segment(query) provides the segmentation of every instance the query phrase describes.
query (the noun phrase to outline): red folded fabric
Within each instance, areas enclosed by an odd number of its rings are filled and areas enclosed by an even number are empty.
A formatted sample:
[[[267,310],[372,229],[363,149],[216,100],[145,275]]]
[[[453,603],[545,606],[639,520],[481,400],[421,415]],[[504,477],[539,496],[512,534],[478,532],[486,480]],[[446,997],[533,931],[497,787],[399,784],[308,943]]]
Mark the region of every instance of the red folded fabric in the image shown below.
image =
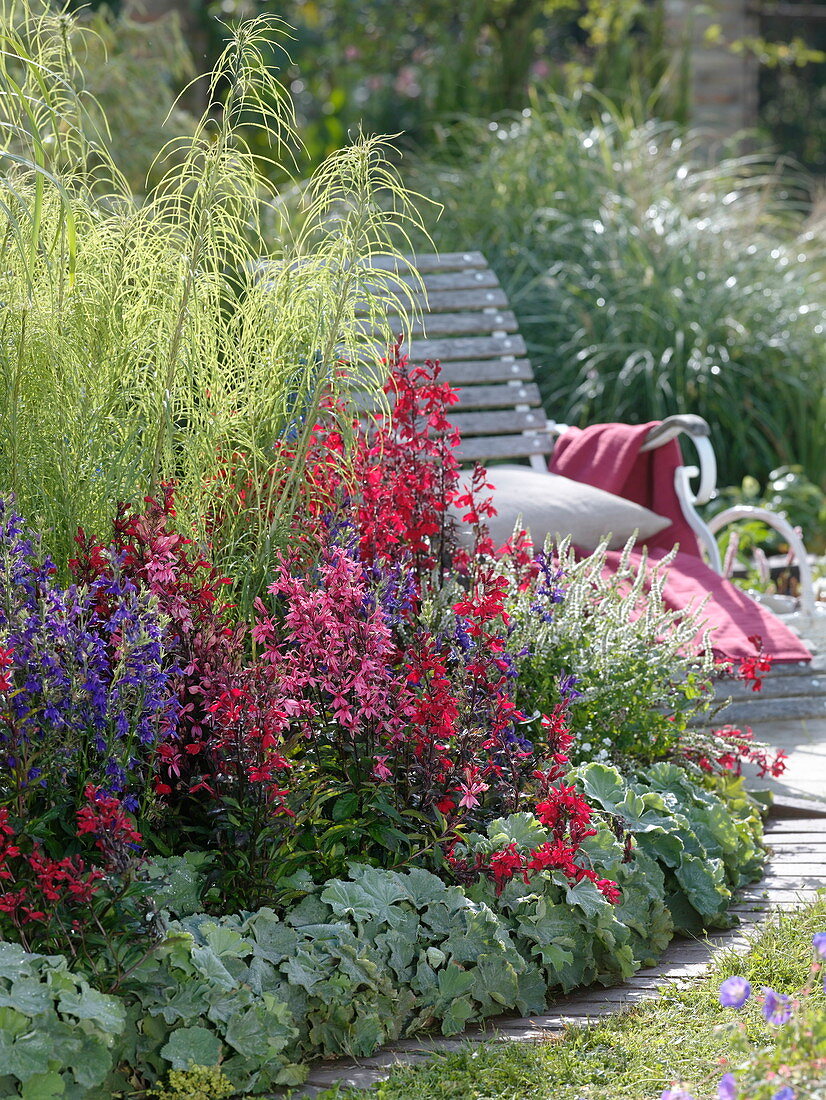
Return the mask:
[[[755,655],[755,647],[750,638],[760,637],[765,652],[778,662],[811,660],[811,654],[798,637],[773,614],[705,565],[696,537],[682,513],[674,485],[674,471],[683,462],[677,439],[646,453],[639,451],[650,429],[657,421],[641,425],[605,424],[582,429],[570,428],[556,442],[550,466],[552,472],[595,486],[630,500],[672,520],[672,524],[646,542],[650,560],[659,560],[679,543],[679,551],[669,569],[662,596],[670,609],[679,610],[698,605],[705,597],[709,597],[703,613],[716,655],[736,660]],[[616,566],[619,554],[614,552],[608,554],[609,565]],[[639,563],[639,552],[635,550],[632,559]]]

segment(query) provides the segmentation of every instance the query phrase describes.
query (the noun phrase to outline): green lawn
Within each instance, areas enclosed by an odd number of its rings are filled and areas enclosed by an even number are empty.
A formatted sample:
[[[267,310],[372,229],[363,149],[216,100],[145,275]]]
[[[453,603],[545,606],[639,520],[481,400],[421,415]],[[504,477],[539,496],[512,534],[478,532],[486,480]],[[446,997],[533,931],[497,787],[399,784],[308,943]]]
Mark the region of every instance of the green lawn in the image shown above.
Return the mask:
[[[778,918],[761,930],[745,959],[728,952],[718,956],[710,976],[689,990],[665,990],[658,999],[586,1028],[572,1028],[563,1039],[538,1043],[468,1044],[461,1052],[435,1056],[425,1065],[397,1068],[389,1079],[372,1090],[332,1089],[323,1094],[324,1100],[485,1100],[652,1100],[679,1079],[698,1100],[716,1100],[718,1080],[728,1067],[739,1073],[744,1062],[764,1059],[766,1085],[737,1094],[740,1100],[773,1098],[787,1081],[781,1076],[773,1079],[770,1072],[784,1064],[793,1066],[794,1100],[820,1100],[826,1096],[826,1067],[816,1068],[813,1055],[826,1056],[826,1002],[817,975],[808,1008],[797,1013],[808,1018],[802,1030],[811,1033],[802,1043],[791,1024],[783,1029],[770,1028],[761,1017],[758,997],[753,996],[744,1010],[722,1009],[718,999],[720,981],[736,973],[747,977],[756,994],[766,985],[781,993],[795,993],[811,978],[812,934],[826,930],[826,897],[799,914]],[[737,1021],[745,1021],[741,1042],[748,1042],[749,1052],[738,1049]]]

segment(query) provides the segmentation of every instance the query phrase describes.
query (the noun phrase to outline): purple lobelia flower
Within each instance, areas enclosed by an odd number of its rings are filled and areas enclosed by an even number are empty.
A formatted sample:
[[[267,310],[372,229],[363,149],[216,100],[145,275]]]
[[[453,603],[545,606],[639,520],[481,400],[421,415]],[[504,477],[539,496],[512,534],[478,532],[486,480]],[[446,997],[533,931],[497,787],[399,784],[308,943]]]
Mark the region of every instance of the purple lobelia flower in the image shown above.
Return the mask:
[[[795,1100],[796,1095],[794,1089],[790,1086],[786,1085],[773,1095],[772,1100]]]
[[[718,1084],[718,1100],[736,1100],[737,1092],[736,1080],[733,1074],[729,1072],[725,1074],[720,1080]]]
[[[535,600],[531,606],[531,612],[537,615],[545,622],[552,622],[553,614],[549,607],[564,600],[564,589],[560,583],[564,578],[562,570],[555,566],[553,560],[541,550],[534,554],[534,560],[539,568],[539,572],[535,589]]]
[[[111,574],[84,585],[59,586],[50,560],[39,556],[35,539],[26,529],[11,500],[0,498],[0,643],[13,654],[9,673],[14,687],[0,713],[0,779],[14,794],[21,809],[49,789],[75,788],[80,791],[89,782],[109,793],[145,792],[151,769],[152,746],[174,732],[178,705],[169,680],[177,671],[165,650],[165,625],[153,597],[122,576],[118,562],[113,560]]]
[[[826,960],[826,932],[818,932],[813,937],[813,948],[820,957],[822,959]]]
[[[694,1096],[680,1086],[673,1086],[663,1091],[659,1100],[694,1100]]]
[[[789,996],[777,993],[769,987],[763,987],[764,1001],[762,1011],[765,1021],[776,1026],[780,1026],[788,1022],[792,1015]]]
[[[569,702],[574,699],[581,697],[583,693],[578,690],[576,686],[581,680],[573,674],[566,674],[559,677],[559,691],[562,698]]]
[[[749,982],[741,976],[733,976],[723,981],[720,987],[719,994],[720,1003],[725,1007],[741,1008],[751,993],[751,987]]]

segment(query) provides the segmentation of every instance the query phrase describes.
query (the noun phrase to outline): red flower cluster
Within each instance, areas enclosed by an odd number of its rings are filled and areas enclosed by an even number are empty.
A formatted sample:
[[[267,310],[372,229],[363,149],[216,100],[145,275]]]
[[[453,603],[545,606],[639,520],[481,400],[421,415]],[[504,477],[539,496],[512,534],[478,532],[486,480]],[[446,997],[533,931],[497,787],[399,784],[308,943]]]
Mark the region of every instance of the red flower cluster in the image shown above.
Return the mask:
[[[447,511],[458,486],[458,464],[454,451],[461,439],[445,413],[459,397],[448,384],[439,382],[440,366],[435,360],[413,368],[396,343],[391,349],[388,363],[390,374],[384,389],[391,406],[391,415],[374,414],[352,424],[354,438],[346,443],[338,426],[342,409],[330,410],[333,414],[315,427],[307,460],[308,507],[316,516],[337,512],[352,520],[359,540],[359,556],[365,564],[408,557],[418,577],[438,565],[451,542],[451,522]],[[343,461],[346,445],[350,469]]]
[[[290,723],[287,714],[278,708],[256,682],[260,678],[261,670],[251,669],[244,674],[245,687],[233,687],[224,692],[210,707],[212,731],[205,744],[206,756],[211,766],[206,774],[192,784],[191,793],[202,791],[215,799],[244,797],[265,802],[270,814],[284,813],[293,816],[285,801],[288,791],[282,787],[291,764],[281,751],[283,733]]]
[[[88,908],[104,877],[101,869],[88,867],[80,856],[53,860],[48,858],[38,843],[34,841],[29,852],[24,852],[9,821],[8,809],[0,808],[0,890],[0,933],[4,939],[19,940],[28,951],[39,944],[48,944],[50,935],[57,929],[63,931],[88,915]],[[40,926],[31,930],[30,925]]]
[[[756,634],[747,639],[754,645],[756,652],[754,656],[743,658],[740,662],[739,669],[736,675],[742,681],[751,683],[751,690],[756,692],[762,689],[762,674],[771,670],[773,657],[764,652],[762,646],[762,638]]]
[[[753,731],[749,728],[741,729],[730,725],[713,731],[713,736],[719,748],[713,753],[706,752],[698,755],[685,750],[684,754],[688,759],[693,759],[700,768],[708,773],[719,772],[729,772],[737,776],[741,776],[744,763],[757,766],[759,779],[766,776],[779,777],[785,771],[787,755],[783,750],[773,753],[763,745],[754,743]]]
[[[5,649],[0,645],[0,692],[5,692],[11,689],[11,681],[9,673],[5,670],[9,668],[13,662],[13,649],[9,648]]]
[[[732,676],[736,679],[751,684],[751,690],[756,692],[761,690],[763,681],[762,674],[769,672],[772,666],[773,658],[763,650],[763,641],[760,635],[752,635],[747,638],[755,650],[755,655],[738,659],[724,655],[719,659],[724,673]]]
[[[104,854],[107,866],[120,870],[131,857],[131,853],[139,849],[142,838],[118,799],[88,784],[84,792],[86,804],[77,811],[77,836],[94,835],[96,847]]]
[[[558,783],[568,764],[566,753],[573,739],[565,721],[565,705],[560,703],[551,715],[542,720],[547,733],[549,758],[545,770],[537,770],[533,774],[541,796],[535,807],[536,816],[552,834],[553,840],[523,855],[514,843],[491,855],[486,861],[478,854],[473,862],[455,856],[455,845],[446,851],[446,859],[460,881],[471,881],[483,874],[493,880],[498,895],[511,879],[519,874],[527,884],[532,873],[543,871],[559,871],[573,884],[586,879],[593,882],[607,900],[615,904],[620,900],[620,892],[615,882],[601,878],[591,869],[580,865],[577,861],[582,842],[597,832],[591,825],[592,811],[585,799],[573,788]]]

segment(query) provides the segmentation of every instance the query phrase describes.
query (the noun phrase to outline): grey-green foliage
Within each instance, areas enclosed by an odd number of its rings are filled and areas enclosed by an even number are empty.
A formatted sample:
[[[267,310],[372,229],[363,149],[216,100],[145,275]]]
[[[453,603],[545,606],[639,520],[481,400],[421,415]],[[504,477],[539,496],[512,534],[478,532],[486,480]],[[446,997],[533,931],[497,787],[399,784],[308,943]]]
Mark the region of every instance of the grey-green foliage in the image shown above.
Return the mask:
[[[133,1070],[150,1084],[195,1066],[219,1066],[236,1093],[261,1092],[302,1082],[310,1058],[336,1054],[368,1056],[386,1042],[436,1027],[449,1036],[470,1023],[510,1010],[523,1014],[542,1011],[550,994],[590,983],[622,980],[660,955],[676,927],[693,929],[724,923],[730,888],[759,875],[759,819],[747,798],[724,802],[671,765],[657,765],[638,780],[626,780],[613,768],[594,763],[571,774],[594,803],[619,818],[636,839],[633,859],[605,824],[585,841],[578,859],[621,887],[622,901],[613,907],[587,879],[571,886],[558,872],[535,873],[528,885],[515,877],[499,895],[486,879],[463,891],[421,868],[399,873],[353,864],[349,876],[315,887],[307,877],[293,885],[307,892],[281,916],[271,909],[220,917],[194,912],[170,923],[163,945],[136,968],[115,997],[97,993],[59,957],[28,956],[18,945],[0,944],[0,1075],[0,1096],[18,1096],[18,1083],[38,1073],[31,1096],[103,1097],[134,1085]],[[150,870],[160,906],[179,912],[192,910],[204,860],[156,860]],[[486,855],[515,844],[524,854],[548,841],[551,834],[529,813],[491,822],[485,833],[467,836],[467,847]]]
[[[639,779],[626,779],[615,768],[597,762],[575,770],[570,776],[592,804],[616,816],[624,828],[633,836],[639,849],[659,863],[665,874],[666,899],[677,931],[695,933],[703,928],[729,926],[728,911],[733,889],[759,878],[765,853],[760,843],[760,827],[752,806],[728,803],[690,780],[684,770],[673,764],[660,763],[646,770]]]
[[[69,971],[67,961],[61,956],[46,956],[28,953],[17,944],[0,942],[0,1097],[22,1097],[38,1100],[61,1096],[67,1100],[77,1100],[97,1094],[102,1098],[107,1094],[99,1089],[110,1076],[118,1041],[124,1030],[126,1014],[121,999],[98,992],[79,976]]]
[[[674,931],[666,904],[663,873],[655,861],[638,849],[630,862],[623,862],[624,848],[605,825],[600,825],[595,836],[585,840],[579,860],[622,888],[621,904],[611,905],[591,881],[584,879],[572,886],[559,871],[533,875],[527,884],[518,876],[510,880],[497,898],[492,884],[484,881],[473,888],[472,895],[484,900],[504,919],[520,952],[540,965],[545,989],[566,991],[595,982],[607,985],[626,979],[642,965],[651,964],[666,947]],[[528,812],[491,822],[484,837],[473,833],[467,841],[472,850],[488,854],[514,844],[523,855],[551,840],[550,831]]]
[[[581,102],[539,101],[519,116],[442,128],[444,148],[419,163],[411,180],[445,207],[431,231],[442,250],[482,248],[506,287],[529,346],[548,414],[561,422],[646,421],[689,410],[707,417],[717,441],[723,484],[737,482],[747,473],[763,477],[777,465],[798,462],[817,483],[826,477],[822,440],[825,425],[823,332],[826,317],[824,236],[800,216],[812,186],[768,155],[744,155],[707,163],[702,136],[653,119],[639,125],[618,107],[583,96]]]
[[[536,591],[512,583],[508,609],[512,622],[511,648],[525,651],[516,685],[517,701],[526,713],[543,709],[556,694],[559,675],[576,675],[578,695],[570,702],[570,724],[577,737],[570,751],[574,763],[595,758],[650,760],[668,755],[690,720],[701,714],[708,723],[714,700],[710,679],[715,667],[707,638],[700,654],[695,640],[705,624],[703,607],[671,611],[662,600],[670,556],[649,565],[644,551],[641,563],[631,559],[632,542],[606,569],[607,542],[603,542],[592,555],[579,559],[567,541],[548,547],[561,572],[559,598],[546,617],[536,613]]]
[[[214,858],[213,853],[198,850],[167,857],[156,857],[146,862],[142,872],[151,884],[153,902],[159,911],[170,913],[179,918],[192,915],[202,908],[201,897],[205,883],[204,877]]]

